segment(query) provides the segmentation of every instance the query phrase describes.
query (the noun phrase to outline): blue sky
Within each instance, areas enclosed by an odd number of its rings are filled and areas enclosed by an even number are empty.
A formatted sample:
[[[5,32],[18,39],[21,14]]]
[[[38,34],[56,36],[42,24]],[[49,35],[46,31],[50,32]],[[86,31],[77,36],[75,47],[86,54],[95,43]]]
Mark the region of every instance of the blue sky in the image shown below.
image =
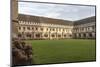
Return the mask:
[[[73,21],[82,19],[87,17],[94,16],[95,16],[95,7],[93,6],[86,6],[72,5],[67,5],[57,4],[53,4],[39,3],[35,3],[23,2],[19,2],[18,5],[18,12],[22,14],[34,15],[35,16],[41,16],[45,17],[54,18],[60,19],[69,20]]]

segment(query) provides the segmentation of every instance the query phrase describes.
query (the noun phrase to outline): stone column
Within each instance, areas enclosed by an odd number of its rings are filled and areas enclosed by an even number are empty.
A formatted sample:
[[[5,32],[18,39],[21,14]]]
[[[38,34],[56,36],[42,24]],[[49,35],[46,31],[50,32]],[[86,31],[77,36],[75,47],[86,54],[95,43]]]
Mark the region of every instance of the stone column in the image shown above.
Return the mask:
[[[83,38],[83,33],[81,33],[81,38]]]
[[[52,39],[51,34],[50,32],[50,39]]]
[[[42,32],[41,34],[41,38],[44,39],[44,34],[46,34]]]
[[[34,31],[33,37],[34,35],[34,39],[36,39],[36,33]]]
[[[89,33],[86,33],[86,38],[89,38]]]
[[[79,33],[77,33],[76,38],[79,38]]]
[[[32,31],[31,34],[31,40],[33,36],[32,35]]]
[[[45,33],[41,32],[41,39],[44,39],[44,34]]]
[[[58,39],[58,33],[56,31],[56,39]]]
[[[50,30],[49,32],[49,40],[50,38]]]

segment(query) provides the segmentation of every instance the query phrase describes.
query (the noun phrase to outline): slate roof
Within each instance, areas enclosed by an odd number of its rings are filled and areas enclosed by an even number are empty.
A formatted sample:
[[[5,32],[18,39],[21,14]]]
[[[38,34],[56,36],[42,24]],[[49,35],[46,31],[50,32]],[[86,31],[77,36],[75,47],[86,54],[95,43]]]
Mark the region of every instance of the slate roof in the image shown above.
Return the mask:
[[[96,16],[91,16],[93,17],[90,17],[83,19],[75,21],[74,20],[74,25],[84,24],[87,23],[96,22]]]
[[[27,15],[23,14],[19,14],[18,16],[18,20],[27,21],[33,21],[39,23],[43,23],[54,24],[67,25],[72,25],[74,23],[71,21],[59,19],[50,18],[38,16]]]
[[[33,22],[42,23],[54,24],[67,25],[76,25],[83,24],[87,23],[96,22],[96,16],[94,16],[83,19],[75,21],[66,20],[58,19],[51,18],[39,16],[27,15],[23,14],[19,14],[18,16],[18,20],[25,21],[29,21]]]

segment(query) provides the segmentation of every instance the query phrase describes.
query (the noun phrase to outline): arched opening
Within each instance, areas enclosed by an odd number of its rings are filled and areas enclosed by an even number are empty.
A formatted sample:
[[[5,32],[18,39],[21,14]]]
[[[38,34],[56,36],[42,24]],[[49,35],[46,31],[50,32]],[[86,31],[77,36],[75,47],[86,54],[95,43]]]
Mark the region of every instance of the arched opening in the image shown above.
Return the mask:
[[[69,36],[70,37],[72,37],[71,33]]]
[[[44,37],[48,37],[48,34],[45,34]]]
[[[54,33],[53,35],[52,33],[52,37],[55,37]]]
[[[18,37],[21,38],[23,36],[20,34],[18,34]]]
[[[83,37],[86,38],[86,34],[84,32]]]
[[[61,37],[61,35],[58,35],[58,37]]]
[[[30,35],[28,32],[27,37],[31,37],[31,33]]]
[[[36,34],[36,38],[37,36],[39,39],[40,35],[41,34]]]
[[[79,32],[79,38],[81,38],[81,34]]]
[[[66,35],[63,36],[66,37]]]
[[[41,31],[43,31],[43,28],[41,28]]]
[[[92,33],[89,33],[89,37],[92,38]]]

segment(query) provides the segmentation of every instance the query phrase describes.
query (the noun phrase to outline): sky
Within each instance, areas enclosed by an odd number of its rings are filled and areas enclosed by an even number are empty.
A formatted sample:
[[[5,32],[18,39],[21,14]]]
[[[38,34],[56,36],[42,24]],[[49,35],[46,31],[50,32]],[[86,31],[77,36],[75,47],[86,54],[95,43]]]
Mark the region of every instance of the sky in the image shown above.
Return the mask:
[[[89,17],[94,16],[95,16],[95,7],[93,6],[85,6],[73,5],[69,5],[55,4],[40,3],[35,3],[31,2],[33,3],[29,2],[19,2],[18,5],[18,12],[21,14],[26,14],[36,16],[40,16],[52,18],[61,19],[73,21],[78,20]]]

